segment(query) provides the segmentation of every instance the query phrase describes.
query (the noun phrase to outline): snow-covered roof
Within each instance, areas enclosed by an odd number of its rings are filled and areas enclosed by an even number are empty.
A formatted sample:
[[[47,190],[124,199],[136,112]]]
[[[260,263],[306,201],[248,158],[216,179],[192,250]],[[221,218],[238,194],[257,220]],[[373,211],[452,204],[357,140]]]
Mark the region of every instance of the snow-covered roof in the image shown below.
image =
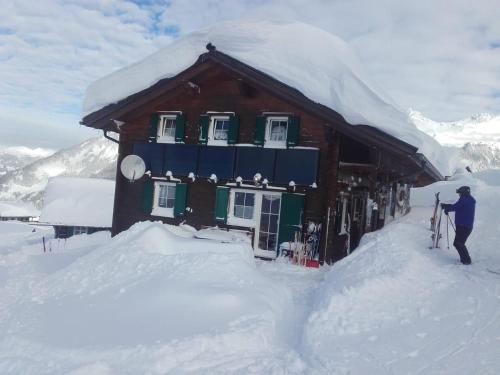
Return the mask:
[[[111,228],[114,197],[115,182],[111,180],[92,178],[70,177],[55,177],[50,179],[45,190],[43,206],[40,218],[40,222],[56,225],[85,226]]]
[[[445,175],[448,171],[448,166],[444,163],[439,144],[431,137],[418,130],[414,124],[410,122],[406,111],[401,109],[390,97],[371,80],[348,45],[338,37],[316,27],[298,22],[284,22],[254,21],[250,22],[232,21],[218,24],[182,37],[141,61],[111,74],[93,83],[88,87],[83,106],[83,114],[87,115],[104,107],[150,87],[162,79],[175,76],[195,63],[200,55],[207,52],[206,45],[210,42],[220,51],[271,76],[279,81],[297,89],[310,99],[334,110],[343,116],[347,122],[353,125],[370,125],[416,147]]]
[[[0,201],[0,217],[37,217],[40,215],[40,211],[31,204],[26,202],[10,201]]]

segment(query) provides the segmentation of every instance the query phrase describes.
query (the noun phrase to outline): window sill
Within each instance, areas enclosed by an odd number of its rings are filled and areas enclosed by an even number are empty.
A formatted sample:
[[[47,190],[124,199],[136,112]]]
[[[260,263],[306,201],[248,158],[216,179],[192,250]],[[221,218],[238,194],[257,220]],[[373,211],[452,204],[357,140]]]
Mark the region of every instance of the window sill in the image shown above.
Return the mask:
[[[174,138],[168,137],[157,137],[157,143],[176,143]]]
[[[228,142],[227,141],[219,140],[208,140],[207,145],[212,146],[228,146]]]
[[[245,219],[239,218],[232,216],[228,216],[227,220],[227,224],[242,227],[255,228],[256,224],[254,219]]]
[[[282,149],[287,149],[286,142],[268,141],[266,141],[263,147],[265,148]]]
[[[154,207],[151,213],[151,215],[156,216],[160,216],[165,217],[174,218],[174,212],[173,208],[155,207]]]

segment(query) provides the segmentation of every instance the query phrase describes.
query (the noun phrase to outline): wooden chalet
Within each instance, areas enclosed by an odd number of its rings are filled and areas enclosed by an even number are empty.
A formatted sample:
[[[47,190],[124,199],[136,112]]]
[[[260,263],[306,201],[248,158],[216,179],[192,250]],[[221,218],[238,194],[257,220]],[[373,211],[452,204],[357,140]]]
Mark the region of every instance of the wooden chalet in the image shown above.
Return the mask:
[[[207,45],[208,52],[201,54],[193,65],[171,78],[162,79],[152,86],[85,116],[81,123],[92,128],[119,134],[118,167],[126,155],[136,154],[143,159],[149,172],[135,182],[129,182],[117,168],[112,233],[117,234],[139,221],[158,220],[171,224],[187,223],[197,228],[216,226],[223,228],[246,231],[251,235],[255,256],[274,259],[280,250],[286,250],[288,241],[300,241],[306,244],[315,258],[330,263],[342,258],[356,247],[363,234],[380,228],[386,223],[409,210],[409,188],[413,185],[423,185],[442,179],[441,175],[417,148],[370,126],[348,124],[340,114],[328,107],[314,102],[297,90],[262,72]]]
[[[50,178],[44,193],[43,204],[39,224],[54,227],[55,238],[63,239],[82,234],[91,234],[101,231],[111,231],[114,189],[116,184],[111,180],[95,178],[71,177],[59,177]]]

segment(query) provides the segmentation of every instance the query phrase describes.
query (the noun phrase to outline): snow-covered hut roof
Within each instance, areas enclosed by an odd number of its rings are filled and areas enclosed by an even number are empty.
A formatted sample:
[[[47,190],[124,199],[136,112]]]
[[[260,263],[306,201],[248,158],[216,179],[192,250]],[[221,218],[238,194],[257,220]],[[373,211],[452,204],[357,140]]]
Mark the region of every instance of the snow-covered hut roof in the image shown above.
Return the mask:
[[[10,201],[0,201],[0,217],[37,217],[40,215],[40,211],[31,204],[26,202]]]
[[[110,228],[112,222],[115,182],[111,180],[92,178],[70,177],[55,177],[50,179],[45,190],[43,206],[40,218],[40,222],[55,225],[81,226],[107,228]]]
[[[348,45],[335,35],[313,26],[297,22],[254,21],[250,22],[232,21],[218,24],[182,37],[141,61],[113,73],[93,83],[88,87],[83,106],[84,117],[110,104],[117,102],[152,86],[162,79],[174,77],[194,64],[201,55],[207,52],[205,47],[209,42],[216,46],[217,50],[254,68],[298,90],[309,99],[339,113],[350,125],[369,125],[414,146],[432,162],[442,174],[446,174],[449,168],[439,143],[421,131],[409,120],[406,110],[402,110],[390,97],[371,80]]]

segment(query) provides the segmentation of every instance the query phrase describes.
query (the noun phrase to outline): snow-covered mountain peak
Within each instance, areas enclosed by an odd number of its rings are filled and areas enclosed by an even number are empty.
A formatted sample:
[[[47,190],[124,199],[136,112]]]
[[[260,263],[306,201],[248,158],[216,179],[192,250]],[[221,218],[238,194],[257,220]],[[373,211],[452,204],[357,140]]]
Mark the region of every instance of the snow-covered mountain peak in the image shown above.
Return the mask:
[[[485,113],[476,114],[465,119],[451,122],[440,122],[429,119],[419,111],[411,109],[407,113],[411,121],[422,131],[434,137],[437,141],[450,150],[449,154],[451,158],[456,159],[452,163],[457,168],[468,166],[474,171],[478,171],[486,169],[500,169],[500,115]]]
[[[89,139],[75,146],[61,150],[45,158],[37,158],[29,164],[8,172],[0,176],[0,199],[7,200],[22,200],[31,201],[39,206],[42,193],[50,177],[59,176],[71,176],[115,178],[117,145],[104,138],[100,137]]]
[[[485,113],[476,114],[462,120],[447,122],[440,122],[432,120],[416,110],[410,109],[408,115],[411,121],[421,130],[434,137],[440,143],[445,146],[463,147],[466,143],[483,143],[498,146],[500,149],[500,115]]]

